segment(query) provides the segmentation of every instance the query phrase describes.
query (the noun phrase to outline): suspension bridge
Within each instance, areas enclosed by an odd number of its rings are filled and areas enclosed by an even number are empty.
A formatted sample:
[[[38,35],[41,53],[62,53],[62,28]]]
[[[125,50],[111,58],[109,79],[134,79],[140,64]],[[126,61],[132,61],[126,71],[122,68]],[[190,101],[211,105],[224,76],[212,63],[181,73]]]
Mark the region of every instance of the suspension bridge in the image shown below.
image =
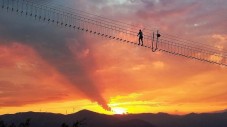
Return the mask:
[[[137,38],[138,31],[142,26],[131,23],[126,23],[107,18],[97,15],[63,6],[59,4],[51,4],[44,0],[0,0],[1,13],[14,14],[24,17],[28,17],[34,20],[51,24],[63,27],[74,30],[80,31],[89,34],[91,34],[121,42],[130,44],[134,45],[138,45],[138,36]],[[223,66],[227,66],[227,53],[223,50],[221,50],[213,46],[207,45],[203,43],[189,41],[175,36],[163,33],[160,31],[147,27],[143,30],[144,36],[144,45],[140,47],[149,49],[154,52],[159,51],[169,53],[175,55],[206,62]]]

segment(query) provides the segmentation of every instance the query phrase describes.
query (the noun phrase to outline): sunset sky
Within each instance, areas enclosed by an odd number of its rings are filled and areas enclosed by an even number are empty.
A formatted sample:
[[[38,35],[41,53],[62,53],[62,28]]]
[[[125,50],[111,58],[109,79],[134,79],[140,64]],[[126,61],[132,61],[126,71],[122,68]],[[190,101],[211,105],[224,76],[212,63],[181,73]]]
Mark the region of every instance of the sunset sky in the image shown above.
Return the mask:
[[[130,113],[150,113],[165,112],[173,114],[184,114],[194,112],[211,112],[227,109],[227,67],[220,66],[199,61],[189,59],[160,52],[153,53],[151,50],[128,44],[121,44],[117,43],[113,40],[107,40],[94,36],[87,35],[81,32],[75,32],[64,28],[60,28],[50,24],[36,21],[32,19],[1,12],[0,9],[0,114],[33,111],[37,112],[72,113],[84,109],[102,113],[112,114],[112,112],[104,110],[109,107],[116,112],[120,110]],[[197,42],[201,42],[216,46],[227,47],[227,0],[118,0],[66,0],[65,4],[62,0],[55,1],[60,4],[82,10],[106,17],[124,22],[135,21],[136,23],[147,24],[156,28],[163,32]]]

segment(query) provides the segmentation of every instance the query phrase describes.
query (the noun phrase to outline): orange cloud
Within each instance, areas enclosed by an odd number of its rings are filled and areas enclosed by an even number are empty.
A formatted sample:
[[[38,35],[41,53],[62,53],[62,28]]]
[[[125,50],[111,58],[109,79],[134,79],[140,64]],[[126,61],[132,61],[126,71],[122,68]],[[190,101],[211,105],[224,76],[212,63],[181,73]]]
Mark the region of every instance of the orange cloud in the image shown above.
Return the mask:
[[[1,63],[0,72],[0,103],[1,107],[10,106],[20,106],[28,104],[48,102],[51,101],[55,101],[68,100],[76,95],[71,93],[76,91],[70,90],[70,84],[62,78],[61,74],[60,74],[53,68],[40,58],[38,54],[31,48],[27,46],[16,43],[12,43],[12,45],[0,46],[1,51],[1,55],[0,59]]]
[[[6,27],[4,21],[0,31],[2,36],[7,34],[6,38],[14,40],[0,44],[0,107],[1,105],[0,113],[7,113],[30,110],[39,111],[41,106],[46,111],[65,113],[66,110],[76,111],[85,108],[101,112],[106,112],[100,105],[106,108],[109,106],[113,108],[125,109],[130,113],[153,112],[187,113],[192,112],[205,112],[223,109],[227,107],[226,96],[226,68],[198,61],[159,52],[154,53],[150,50],[134,45],[82,35],[81,33],[73,34],[62,29],[63,33],[51,28],[46,29],[41,25],[44,30],[22,29],[16,29],[20,32],[14,32],[16,28],[12,27],[10,23]],[[193,2],[189,4],[173,0],[171,5],[166,1],[162,1],[155,3],[146,1],[145,4],[131,3],[121,3],[122,8],[119,10],[114,9],[119,4],[104,5],[101,3],[91,2],[89,7],[94,13],[94,9],[102,15],[109,15],[109,12],[116,13],[115,19],[122,19],[128,22],[136,20],[135,22],[146,22],[160,25],[161,32],[180,35],[187,39],[200,40],[213,45],[220,50],[224,50],[226,46],[226,41],[225,30],[226,23],[224,23],[222,17],[218,18],[218,12],[226,12],[221,9],[213,14],[213,11],[206,12],[208,2]],[[81,3],[85,3],[88,1],[75,1]],[[101,11],[103,7],[108,11]],[[101,4],[100,8],[94,7]],[[136,7],[133,11],[131,7]],[[144,27],[148,25],[140,25]],[[1,21],[7,18],[2,18]]]

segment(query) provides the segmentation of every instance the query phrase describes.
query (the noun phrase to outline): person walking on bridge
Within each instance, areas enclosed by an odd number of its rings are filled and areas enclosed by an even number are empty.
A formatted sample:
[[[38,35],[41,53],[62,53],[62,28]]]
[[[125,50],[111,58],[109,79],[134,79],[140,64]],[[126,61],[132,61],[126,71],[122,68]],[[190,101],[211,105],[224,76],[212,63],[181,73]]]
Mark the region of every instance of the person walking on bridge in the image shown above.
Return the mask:
[[[139,46],[141,41],[142,43],[141,47],[142,45],[143,47],[143,34],[142,30],[139,30],[139,32],[137,36],[139,36],[139,44],[138,44]]]

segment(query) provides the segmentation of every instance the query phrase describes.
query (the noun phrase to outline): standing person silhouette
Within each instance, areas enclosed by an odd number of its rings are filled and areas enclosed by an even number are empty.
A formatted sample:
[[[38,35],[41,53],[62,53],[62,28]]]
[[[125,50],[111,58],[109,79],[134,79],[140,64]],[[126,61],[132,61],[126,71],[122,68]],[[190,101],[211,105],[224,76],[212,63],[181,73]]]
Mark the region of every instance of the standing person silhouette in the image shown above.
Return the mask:
[[[138,44],[139,46],[141,41],[142,43],[141,47],[142,45],[143,47],[143,34],[142,30],[139,30],[139,32],[137,36],[139,36],[139,44]]]

